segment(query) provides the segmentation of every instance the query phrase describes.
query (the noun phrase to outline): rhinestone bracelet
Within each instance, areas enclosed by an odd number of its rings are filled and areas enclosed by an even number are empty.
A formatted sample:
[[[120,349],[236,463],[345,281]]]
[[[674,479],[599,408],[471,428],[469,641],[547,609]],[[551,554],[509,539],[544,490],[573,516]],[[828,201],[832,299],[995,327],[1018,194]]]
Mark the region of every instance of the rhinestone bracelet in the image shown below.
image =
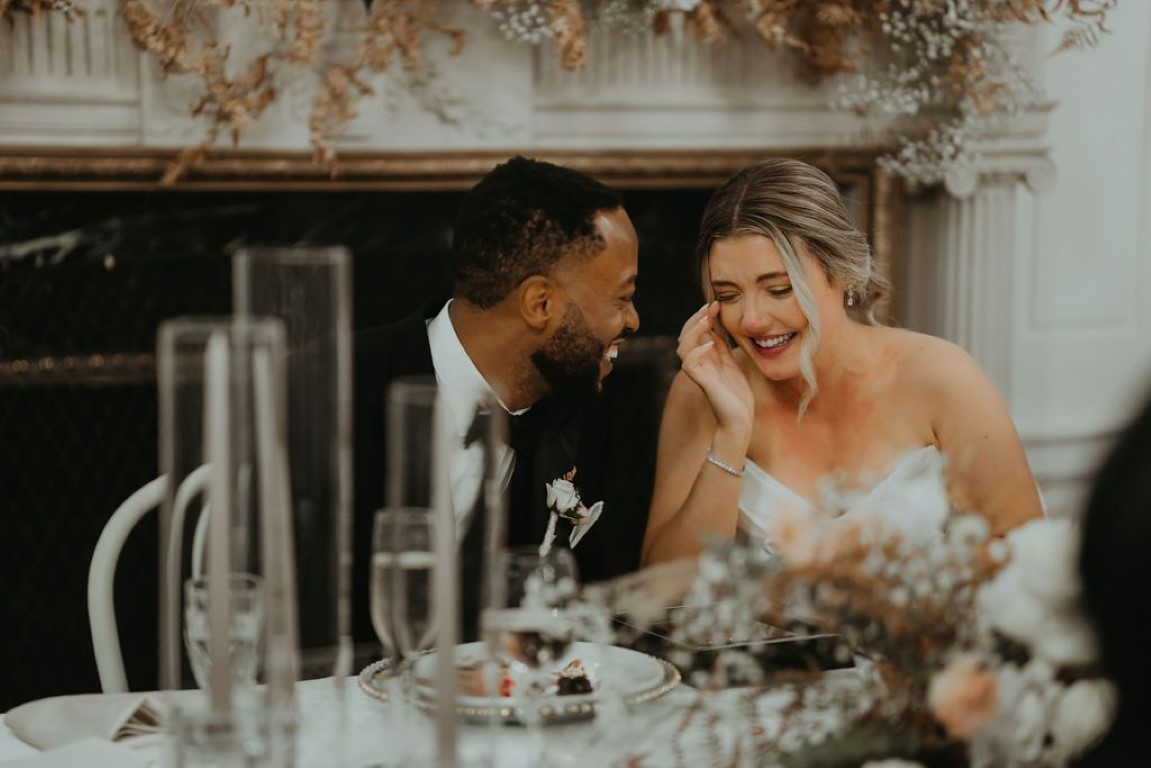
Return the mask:
[[[716,457],[709,448],[705,457],[707,462],[715,466],[726,473],[738,478],[744,477],[745,469],[738,469]]]

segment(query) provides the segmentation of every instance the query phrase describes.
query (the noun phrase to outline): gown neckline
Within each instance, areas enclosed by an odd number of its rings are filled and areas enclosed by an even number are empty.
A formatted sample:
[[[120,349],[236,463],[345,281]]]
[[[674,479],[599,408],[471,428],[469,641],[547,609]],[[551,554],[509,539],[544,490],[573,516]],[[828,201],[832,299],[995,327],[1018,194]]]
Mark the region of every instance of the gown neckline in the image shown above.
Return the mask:
[[[865,491],[869,494],[879,489],[897,475],[902,468],[912,458],[921,454],[926,451],[938,451],[937,445],[929,444],[905,451],[896,458],[887,472],[880,480]],[[748,457],[745,461],[747,467],[763,480],[802,502],[809,507],[817,506],[812,500],[796,491],[763,469]]]

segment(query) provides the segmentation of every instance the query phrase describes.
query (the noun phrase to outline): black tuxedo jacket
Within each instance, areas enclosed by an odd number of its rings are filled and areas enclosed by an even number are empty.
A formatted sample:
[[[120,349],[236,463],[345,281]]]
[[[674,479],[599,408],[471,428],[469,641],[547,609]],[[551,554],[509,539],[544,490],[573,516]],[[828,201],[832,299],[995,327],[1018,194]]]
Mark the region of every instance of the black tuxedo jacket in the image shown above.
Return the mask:
[[[586,506],[602,499],[606,503],[601,517],[574,550],[582,582],[597,581],[637,569],[647,509],[625,509],[605,497],[612,450],[628,450],[626,443],[612,442],[611,421],[604,416],[605,398],[600,398],[579,409],[552,397],[534,406],[543,422],[533,456],[517,456],[515,472],[531,471],[531,500],[527,509],[510,509],[508,517],[508,545],[536,544],[542,541],[550,515],[546,507],[546,484],[576,469],[575,482]],[[353,608],[354,635],[357,641],[372,640],[369,585],[373,513],[384,506],[386,477],[386,392],[389,382],[402,376],[435,375],[425,323],[443,307],[438,303],[393,324],[358,332],[355,341],[354,409],[355,481]],[[469,608],[464,614],[465,639],[475,616]],[[562,529],[556,545],[566,545],[566,530]],[[460,553],[465,562],[470,553]]]

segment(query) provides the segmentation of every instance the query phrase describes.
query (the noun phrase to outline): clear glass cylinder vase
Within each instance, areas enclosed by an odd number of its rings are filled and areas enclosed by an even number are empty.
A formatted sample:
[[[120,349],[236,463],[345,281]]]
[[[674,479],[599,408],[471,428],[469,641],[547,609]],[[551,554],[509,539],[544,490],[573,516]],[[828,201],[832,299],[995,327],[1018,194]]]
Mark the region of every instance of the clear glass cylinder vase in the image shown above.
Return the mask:
[[[280,318],[286,329],[288,458],[291,478],[291,517],[296,548],[295,555],[303,678],[346,677],[352,673],[350,614],[352,472],[352,342],[351,253],[344,247],[251,247],[237,251],[233,259],[233,293],[235,314]]]
[[[210,628],[206,642],[211,669],[209,688],[214,706],[228,708],[233,693],[230,672],[233,654],[230,579],[237,574],[261,575],[266,585],[260,624],[289,647],[296,641],[295,592],[286,499],[290,485],[286,456],[284,325],[279,320],[265,318],[202,317],[169,319],[160,325],[157,347],[160,465],[168,486],[160,517],[160,687],[180,688],[191,682],[190,668],[182,664],[182,585],[190,579],[205,577],[207,584],[206,623]],[[263,659],[263,641],[255,651]]]

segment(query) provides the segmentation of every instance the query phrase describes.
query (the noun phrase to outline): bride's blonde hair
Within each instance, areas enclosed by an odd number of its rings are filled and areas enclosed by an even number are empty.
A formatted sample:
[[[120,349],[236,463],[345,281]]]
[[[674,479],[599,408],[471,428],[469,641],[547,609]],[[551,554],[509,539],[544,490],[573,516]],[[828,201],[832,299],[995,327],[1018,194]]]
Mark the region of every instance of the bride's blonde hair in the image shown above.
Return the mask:
[[[798,407],[801,418],[818,389],[812,359],[822,333],[814,297],[799,253],[804,252],[818,263],[827,279],[844,287],[851,316],[867,325],[881,325],[874,308],[892,292],[889,280],[877,269],[866,237],[852,222],[836,184],[824,172],[804,162],[788,158],[772,158],[739,171],[713,194],[703,214],[696,253],[701,288],[708,301],[715,300],[709,273],[710,250],[717,240],[744,235],[761,235],[770,239],[779,251],[799,305],[809,325],[800,347],[800,372],[808,386]]]

